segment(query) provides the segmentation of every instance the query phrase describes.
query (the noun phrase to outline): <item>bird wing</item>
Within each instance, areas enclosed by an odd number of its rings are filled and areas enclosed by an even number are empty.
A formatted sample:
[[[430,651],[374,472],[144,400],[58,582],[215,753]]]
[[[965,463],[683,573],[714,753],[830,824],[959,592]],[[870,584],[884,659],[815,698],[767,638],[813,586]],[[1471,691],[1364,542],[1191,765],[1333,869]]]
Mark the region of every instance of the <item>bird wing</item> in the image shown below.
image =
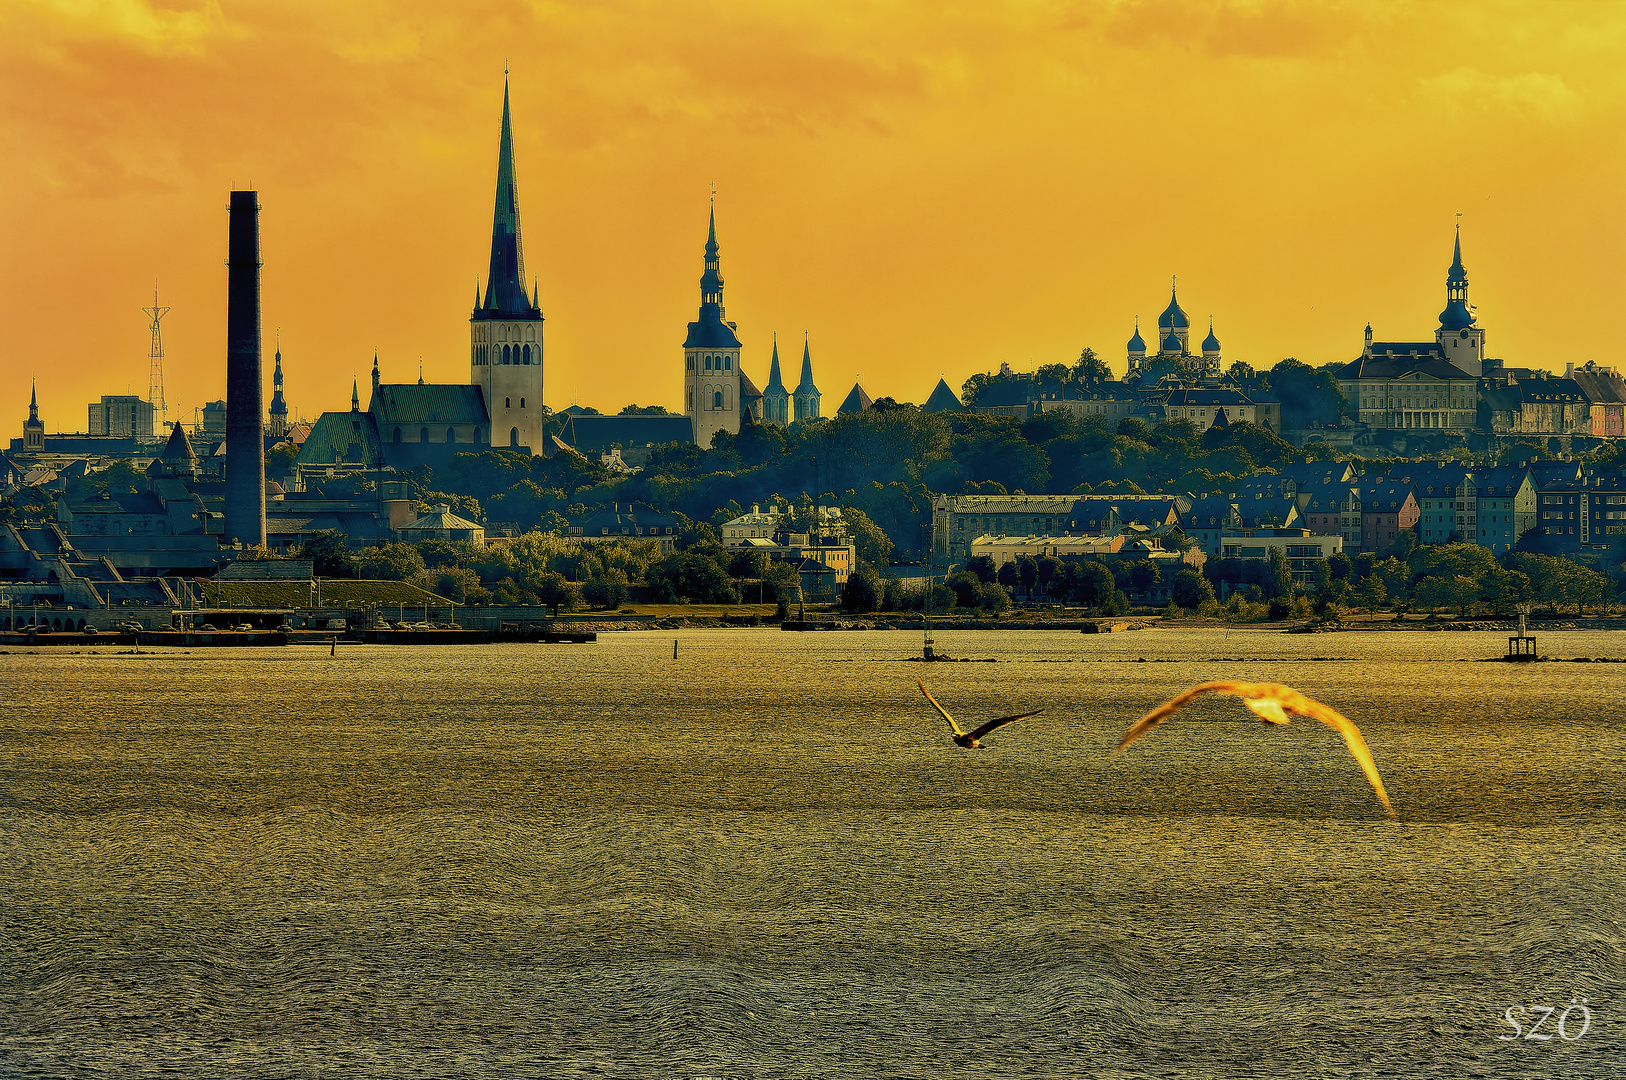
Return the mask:
[[[1356,725],[1328,706],[1305,696],[1285,684],[1217,681],[1197,685],[1144,716],[1129,728],[1114,751],[1118,752],[1202,694],[1217,693],[1241,697],[1247,707],[1263,720],[1275,724],[1288,724],[1287,712],[1316,719],[1337,730],[1343,737],[1350,752],[1360,766],[1389,817],[1396,818],[1373,759]]]
[[[986,722],[969,734],[973,740],[979,740],[991,732],[1011,723],[1039,714],[1042,710],[994,719]]]
[[[917,683],[923,694],[949,725],[956,736],[964,735],[967,733],[962,731],[952,717],[932,696],[926,689],[922,681],[917,677]]]
[[[1216,691],[1233,684],[1218,682],[1201,683],[1191,688],[1137,720],[1125,733],[1114,750],[1114,754],[1120,752],[1133,742],[1202,694]]]
[[[1326,705],[1307,698],[1303,700],[1308,707],[1304,714],[1329,725],[1341,734],[1351,754],[1360,765],[1365,775],[1391,819],[1396,818],[1373,758],[1356,725]]]

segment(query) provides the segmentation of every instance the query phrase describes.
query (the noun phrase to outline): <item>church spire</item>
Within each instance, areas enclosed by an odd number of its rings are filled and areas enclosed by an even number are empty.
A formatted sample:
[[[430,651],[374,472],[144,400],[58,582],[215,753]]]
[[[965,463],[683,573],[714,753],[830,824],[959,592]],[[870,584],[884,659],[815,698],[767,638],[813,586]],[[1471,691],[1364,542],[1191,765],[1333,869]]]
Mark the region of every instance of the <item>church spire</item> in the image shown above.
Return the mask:
[[[353,384],[352,403],[351,408],[352,412],[359,412],[359,381],[353,378]]]
[[[36,380],[31,379],[31,399],[29,411],[29,419],[30,423],[38,423],[37,389],[37,384]]]
[[[776,388],[783,389],[779,357],[777,349],[777,332],[774,332],[770,369],[770,373],[766,389],[772,389]]]
[[[721,321],[724,315],[722,296],[724,283],[720,271],[719,245],[717,241],[715,219],[715,194],[713,191],[708,230],[708,239],[705,247],[704,272],[700,282],[702,295],[702,316],[706,315],[708,307],[715,307],[716,318]]]
[[[526,316],[534,310],[524,291],[524,271],[508,83],[505,76],[505,82],[490,262],[483,308],[504,315]]]
[[[1460,226],[1458,224],[1454,243],[1453,262],[1448,270],[1447,287],[1447,304],[1440,316],[1441,331],[1459,332],[1474,326],[1476,319],[1468,302],[1468,278],[1461,259]]]

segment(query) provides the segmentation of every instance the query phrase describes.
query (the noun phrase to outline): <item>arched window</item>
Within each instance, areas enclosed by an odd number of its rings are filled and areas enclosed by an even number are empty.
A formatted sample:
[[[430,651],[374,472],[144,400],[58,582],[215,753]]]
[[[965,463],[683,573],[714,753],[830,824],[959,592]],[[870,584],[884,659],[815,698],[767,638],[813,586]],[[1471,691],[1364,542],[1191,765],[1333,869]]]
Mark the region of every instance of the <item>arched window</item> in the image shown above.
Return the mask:
[[[453,444],[457,442],[456,437],[455,428],[449,427],[447,428],[445,441],[449,444]]]
[[[712,368],[712,358],[709,354],[704,357],[703,365],[704,371],[710,371]]]
[[[529,344],[527,344],[522,346],[522,358],[521,363],[524,365],[529,365],[531,361],[531,349]]]
[[[724,366],[725,370],[732,370],[732,357],[731,356],[725,356],[724,361]]]
[[[394,443],[398,444],[402,443],[402,429],[398,426],[393,429],[393,439]]]
[[[521,401],[520,408],[524,409],[525,405],[525,398],[522,396]]]
[[[420,443],[429,443],[429,431],[427,427],[422,427],[420,430]]]
[[[519,435],[517,427],[513,428],[511,428],[510,437],[510,443],[511,447],[519,447]]]
[[[503,364],[511,366],[514,362],[513,351],[513,347],[505,344],[503,347]]]
[[[511,408],[511,398],[505,398],[505,409]]]
[[[714,391],[713,398],[713,409],[718,410],[724,408],[724,396],[722,390]]]

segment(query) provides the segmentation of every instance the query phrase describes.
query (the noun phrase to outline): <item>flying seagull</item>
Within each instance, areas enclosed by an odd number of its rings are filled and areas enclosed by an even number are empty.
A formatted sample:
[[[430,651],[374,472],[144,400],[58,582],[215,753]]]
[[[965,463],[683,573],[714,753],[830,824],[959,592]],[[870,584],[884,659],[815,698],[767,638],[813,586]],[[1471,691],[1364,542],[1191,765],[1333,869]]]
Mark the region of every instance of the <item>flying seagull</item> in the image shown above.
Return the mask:
[[[993,731],[1013,722],[1039,714],[1043,710],[990,720],[971,732],[963,731],[948,712],[941,707],[925,688],[921,680],[917,677],[917,684],[927,699],[951,727],[953,742],[960,746],[971,749],[981,748],[980,739]]]
[[[1342,735],[1352,755],[1359,764],[1389,816],[1395,818],[1375,763],[1357,727],[1350,721],[1328,706],[1308,698],[1285,684],[1217,681],[1198,684],[1139,719],[1126,732],[1115,749],[1116,754],[1199,696],[1210,692],[1242,697],[1245,705],[1265,723],[1284,726],[1289,723],[1288,713],[1316,719],[1332,727]]]

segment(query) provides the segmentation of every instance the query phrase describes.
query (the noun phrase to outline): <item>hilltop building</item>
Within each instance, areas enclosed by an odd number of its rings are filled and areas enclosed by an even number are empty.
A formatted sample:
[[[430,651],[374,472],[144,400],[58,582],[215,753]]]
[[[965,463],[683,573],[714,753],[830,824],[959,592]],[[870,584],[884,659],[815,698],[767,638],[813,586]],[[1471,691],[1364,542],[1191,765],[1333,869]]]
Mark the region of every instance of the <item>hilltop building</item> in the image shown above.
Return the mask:
[[[1182,377],[1194,380],[1219,378],[1221,368],[1221,348],[1210,319],[1209,333],[1200,346],[1200,353],[1194,355],[1190,348],[1190,319],[1178,303],[1176,287],[1171,284],[1171,300],[1157,320],[1158,349],[1151,356],[1175,361]],[[1127,378],[1132,380],[1144,375],[1148,352],[1147,345],[1140,333],[1137,316],[1133,335],[1127,344]]]
[[[700,281],[701,299],[697,320],[690,323],[684,343],[685,414],[692,420],[694,443],[707,448],[718,430],[737,435],[740,428],[740,354],[742,346],[735,324],[726,320],[723,302],[723,289],[713,203],[704,253],[704,271]]]
[[[24,422],[22,451],[29,453],[41,453],[44,448],[44,426],[39,417],[37,401],[37,386],[31,380],[31,396],[28,419]]]

